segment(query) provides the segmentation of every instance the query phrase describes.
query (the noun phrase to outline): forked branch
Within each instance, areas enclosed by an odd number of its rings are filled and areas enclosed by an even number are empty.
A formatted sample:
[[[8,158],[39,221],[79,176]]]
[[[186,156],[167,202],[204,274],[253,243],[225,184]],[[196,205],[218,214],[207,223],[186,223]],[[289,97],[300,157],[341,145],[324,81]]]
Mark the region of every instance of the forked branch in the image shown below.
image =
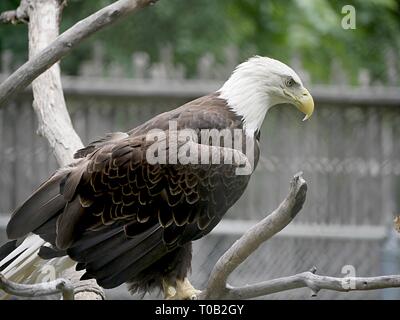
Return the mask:
[[[312,270],[287,277],[284,277],[262,282],[256,284],[240,287],[228,287],[228,291],[223,298],[226,299],[247,299],[259,297],[279,292],[301,288],[308,288],[311,290],[312,296],[316,296],[319,291],[323,289],[327,290],[343,292],[373,290],[400,287],[400,275],[393,275],[373,277],[346,277],[342,278],[325,276],[315,274],[317,268],[313,268]]]
[[[247,231],[241,238],[232,245],[218,261],[214,267],[205,290],[199,296],[200,299],[219,299],[227,296],[231,289],[227,285],[227,280],[231,273],[257,249],[262,244],[281,230],[288,225],[301,209],[305,201],[307,189],[307,182],[302,178],[302,173],[298,173],[293,178],[290,185],[290,190],[288,195],[278,208],[265,218]]]
[[[301,209],[305,201],[307,188],[306,182],[300,173],[295,175],[291,183],[289,194],[277,209],[249,230],[237,241],[227,251],[217,262],[212,272],[205,290],[197,297],[200,299],[244,299],[255,298],[279,292],[305,287],[309,288],[314,296],[322,289],[344,292],[366,290],[371,290],[400,287],[400,275],[395,275],[372,277],[349,277],[341,278],[325,276],[315,274],[316,268],[314,267],[309,271],[286,277],[279,278],[241,287],[233,287],[228,284],[227,280],[231,273],[244,261],[263,243],[287,226],[298,213]]]

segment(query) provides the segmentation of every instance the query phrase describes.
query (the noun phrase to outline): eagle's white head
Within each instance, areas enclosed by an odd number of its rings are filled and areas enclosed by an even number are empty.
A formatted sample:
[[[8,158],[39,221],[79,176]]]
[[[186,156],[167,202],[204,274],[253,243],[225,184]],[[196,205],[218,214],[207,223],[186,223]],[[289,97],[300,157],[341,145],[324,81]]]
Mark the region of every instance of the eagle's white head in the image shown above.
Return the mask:
[[[230,108],[237,114],[243,117],[245,130],[254,131],[260,129],[267,111],[274,105],[285,103],[291,104],[295,106],[306,115],[304,120],[308,119],[312,115],[314,108],[314,104],[313,99],[309,92],[304,86],[300,78],[293,69],[281,62],[267,57],[256,56],[251,58],[237,67],[230,77],[218,91],[220,93],[220,97],[226,100]]]

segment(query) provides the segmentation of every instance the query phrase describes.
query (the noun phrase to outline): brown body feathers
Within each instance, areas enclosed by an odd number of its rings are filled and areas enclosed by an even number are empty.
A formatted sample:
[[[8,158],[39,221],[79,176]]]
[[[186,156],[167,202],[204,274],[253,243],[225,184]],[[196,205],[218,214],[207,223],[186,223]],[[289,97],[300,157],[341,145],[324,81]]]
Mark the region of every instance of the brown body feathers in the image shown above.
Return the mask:
[[[146,134],[153,129],[169,130],[169,119],[177,122],[177,130],[188,128],[198,131],[202,129],[242,129],[242,119],[233,113],[216,93],[198,99],[172,111],[160,115],[127,133],[115,133],[93,143],[76,153],[77,162],[58,171],[35,192],[14,214],[7,228],[9,238],[16,239],[34,231],[53,245],[52,250],[43,249],[42,256],[48,258],[67,254],[78,263],[77,269],[87,269],[84,278],[96,278],[101,287],[110,288],[129,282],[132,290],[148,289],[154,286],[161,286],[161,278],[183,278],[190,269],[191,253],[191,241],[202,237],[212,230],[231,206],[237,201],[244,191],[249,180],[250,175],[235,175],[237,164],[150,164],[146,159],[146,152],[150,144],[146,139]],[[211,147],[205,144],[198,144],[199,152]],[[256,164],[258,159],[258,143],[256,143]],[[224,151],[214,148],[210,153]]]

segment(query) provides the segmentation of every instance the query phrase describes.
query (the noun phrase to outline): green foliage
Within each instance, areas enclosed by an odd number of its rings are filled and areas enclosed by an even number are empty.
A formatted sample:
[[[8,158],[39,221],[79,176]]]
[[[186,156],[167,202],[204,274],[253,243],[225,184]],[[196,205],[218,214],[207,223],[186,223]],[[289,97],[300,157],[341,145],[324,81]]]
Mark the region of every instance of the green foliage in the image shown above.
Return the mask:
[[[17,60],[21,62],[27,59],[28,55],[27,51],[28,49],[27,35],[26,30],[26,26],[21,24],[17,25],[0,25],[0,50],[5,48],[12,49],[15,55]],[[20,0],[4,0],[0,2],[0,13],[8,10],[12,10],[18,7]]]
[[[113,27],[99,33],[84,43],[62,62],[64,72],[72,74],[76,73],[80,62],[90,58],[94,41],[103,43],[107,62],[117,61],[124,66],[130,66],[132,51],[147,51],[154,62],[159,59],[160,49],[168,45],[173,48],[175,61],[184,65],[191,76],[195,73],[198,59],[207,52],[213,53],[218,61],[223,61],[226,47],[233,45],[238,47],[240,58],[244,59],[253,54],[268,55],[287,62],[295,55],[302,57],[306,69],[310,71],[314,81],[329,82],[331,60],[338,59],[348,73],[349,78],[354,81],[360,68],[370,69],[374,79],[385,81],[385,69],[386,51],[389,47],[398,52],[400,48],[400,0],[253,0],[161,0],[154,6],[125,19]],[[27,57],[26,27],[22,25],[0,27],[0,48],[12,49],[22,60]],[[69,4],[64,10],[62,28],[64,30],[91,13],[112,2],[108,0],[95,1],[69,0]],[[356,9],[358,27],[354,30],[344,30],[341,25],[343,5],[352,4]],[[1,0],[0,11],[15,8],[18,4],[18,0]]]

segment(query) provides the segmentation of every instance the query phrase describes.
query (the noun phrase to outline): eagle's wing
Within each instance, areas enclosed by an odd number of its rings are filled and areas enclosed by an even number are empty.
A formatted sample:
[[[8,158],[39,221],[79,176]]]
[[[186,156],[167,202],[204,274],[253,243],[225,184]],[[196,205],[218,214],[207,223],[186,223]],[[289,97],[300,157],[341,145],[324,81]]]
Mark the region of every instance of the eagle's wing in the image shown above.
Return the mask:
[[[199,144],[192,141],[178,141],[178,148],[184,144],[197,148],[199,157],[207,151],[211,162],[213,154],[218,153],[222,156],[228,152],[233,154],[232,163],[210,164],[151,164],[147,161],[146,152],[154,142],[148,142],[145,135],[132,136],[102,145],[85,158],[81,159],[76,165],[56,174],[37,191],[13,216],[7,228],[10,238],[16,238],[33,231],[63,250],[79,263],[79,267],[87,269],[87,277],[94,277],[102,287],[111,288],[127,281],[169,252],[187,242],[201,237],[210,231],[220,220],[222,216],[242,194],[246,187],[249,179],[248,175],[236,175],[236,168],[249,164],[244,154],[236,150]],[[164,145],[169,149],[169,141]],[[33,213],[29,208],[36,208]]]
[[[108,144],[111,144],[123,139],[129,136],[127,133],[121,132],[112,132],[114,133],[109,133],[100,139],[94,141],[89,144],[85,147],[81,149],[80,149],[74,154],[74,158],[77,159],[82,158],[90,154],[100,147],[102,147]]]

